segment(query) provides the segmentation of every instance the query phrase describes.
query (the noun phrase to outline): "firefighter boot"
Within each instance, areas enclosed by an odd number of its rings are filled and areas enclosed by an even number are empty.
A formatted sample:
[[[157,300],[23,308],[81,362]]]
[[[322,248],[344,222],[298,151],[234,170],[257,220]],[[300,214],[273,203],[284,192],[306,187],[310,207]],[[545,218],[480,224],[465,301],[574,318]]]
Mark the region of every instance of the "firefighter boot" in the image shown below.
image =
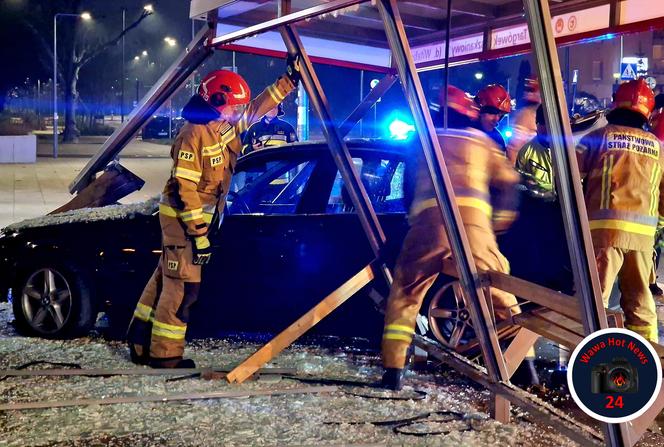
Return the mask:
[[[149,361],[149,349],[147,349],[143,346],[134,344],[132,343],[128,343],[129,352],[132,363],[139,365],[148,365]]]
[[[151,357],[149,361],[150,366],[155,369],[178,368],[196,369],[195,361],[189,359],[184,359],[181,357],[161,358],[157,358]]]
[[[522,387],[527,387],[540,384],[538,374],[533,359],[526,358],[519,366],[515,371],[513,375],[510,380],[512,384]]]
[[[386,389],[398,391],[402,389],[403,385],[404,369],[398,368],[385,368],[385,371],[380,382],[380,386]]]

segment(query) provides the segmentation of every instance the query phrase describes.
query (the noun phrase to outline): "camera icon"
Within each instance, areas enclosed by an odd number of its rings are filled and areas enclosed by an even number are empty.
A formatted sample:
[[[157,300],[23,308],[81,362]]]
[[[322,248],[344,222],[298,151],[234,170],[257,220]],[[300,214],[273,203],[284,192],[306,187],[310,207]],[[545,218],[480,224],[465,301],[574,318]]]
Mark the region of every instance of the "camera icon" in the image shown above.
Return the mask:
[[[594,366],[591,371],[591,392],[595,394],[618,393],[634,393],[638,391],[638,372],[625,358],[613,358],[610,363],[601,363]]]

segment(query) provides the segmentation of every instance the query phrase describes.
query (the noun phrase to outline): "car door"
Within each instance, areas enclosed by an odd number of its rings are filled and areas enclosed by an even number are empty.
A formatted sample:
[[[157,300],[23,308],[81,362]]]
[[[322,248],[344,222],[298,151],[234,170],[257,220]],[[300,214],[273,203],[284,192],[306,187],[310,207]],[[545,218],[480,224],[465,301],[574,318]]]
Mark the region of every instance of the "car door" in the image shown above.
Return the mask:
[[[205,267],[199,303],[192,311],[191,329],[195,335],[218,335],[227,331],[271,332],[280,330],[291,322],[306,307],[301,298],[309,296],[308,284],[313,280],[301,276],[303,259],[309,258],[306,245],[302,245],[301,231],[306,224],[306,210],[303,206],[307,197],[316,196],[309,191],[317,174],[320,151],[276,149],[263,151],[249,156],[239,164],[232,182],[225,214],[219,231],[211,236],[214,252],[211,263]]]

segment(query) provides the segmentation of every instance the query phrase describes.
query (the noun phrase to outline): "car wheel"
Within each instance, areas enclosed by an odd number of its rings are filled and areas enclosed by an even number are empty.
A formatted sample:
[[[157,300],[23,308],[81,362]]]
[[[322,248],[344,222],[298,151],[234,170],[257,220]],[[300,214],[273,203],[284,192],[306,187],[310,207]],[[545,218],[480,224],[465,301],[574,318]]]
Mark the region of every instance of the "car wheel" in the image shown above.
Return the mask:
[[[70,338],[86,334],[94,323],[94,314],[92,310],[90,289],[87,282],[81,272],[63,267],[50,265],[27,269],[20,276],[13,290],[13,310],[16,321],[17,330],[24,335],[37,336],[48,338]]]
[[[466,306],[462,295],[459,280],[454,280],[434,289],[429,303],[427,315],[430,332],[440,343],[460,353],[468,352],[477,346],[475,333],[473,329],[470,313]]]

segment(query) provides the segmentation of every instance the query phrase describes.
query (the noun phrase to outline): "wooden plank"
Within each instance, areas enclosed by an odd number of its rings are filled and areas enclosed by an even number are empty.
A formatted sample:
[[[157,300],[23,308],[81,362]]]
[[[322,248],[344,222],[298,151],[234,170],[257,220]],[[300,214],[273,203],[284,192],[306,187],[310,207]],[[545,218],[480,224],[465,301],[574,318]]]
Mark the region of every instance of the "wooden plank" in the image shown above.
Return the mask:
[[[486,272],[490,279],[491,286],[510,293],[522,298],[553,310],[572,319],[580,321],[581,317],[577,298],[544,287],[503,273],[490,271]]]
[[[0,377],[30,377],[53,376],[117,376],[121,375],[126,376],[165,376],[227,372],[231,370],[230,368],[171,368],[155,369],[147,368],[115,369],[36,369],[32,370],[22,369],[16,369],[0,370]],[[294,374],[297,372],[295,368],[264,368],[257,371],[260,374]]]
[[[521,327],[513,340],[505,351],[504,355],[508,371],[509,377],[513,377],[512,376],[529,351],[540,336],[540,335],[524,327]]]
[[[490,409],[490,416],[497,421],[504,424],[508,424],[511,422],[510,401],[503,396],[494,392],[492,395]]]
[[[658,397],[649,409],[636,419],[627,423],[628,427],[628,434],[627,445],[631,447],[638,442],[645,432],[655,420],[664,408],[664,388],[661,388]]]
[[[148,402],[167,402],[189,400],[232,398],[296,394],[325,393],[333,392],[337,390],[337,386],[316,386],[314,387],[304,387],[268,390],[243,390],[208,392],[196,393],[185,393],[147,396],[131,396],[111,398],[93,399],[75,399],[56,401],[43,401],[19,403],[0,404],[0,411],[55,408],[78,406],[103,405]]]
[[[545,318],[541,315],[530,312],[519,314],[513,317],[513,321],[517,324],[530,330],[531,331],[562,345],[573,348],[584,338],[583,329],[580,324],[553,312],[549,311],[550,313],[545,315],[551,318]],[[573,324],[577,328],[576,332],[568,327]]]
[[[230,372],[226,377],[229,382],[241,383],[272,359],[330,313],[374,279],[374,271],[371,263],[315,306],[305,314]]]

